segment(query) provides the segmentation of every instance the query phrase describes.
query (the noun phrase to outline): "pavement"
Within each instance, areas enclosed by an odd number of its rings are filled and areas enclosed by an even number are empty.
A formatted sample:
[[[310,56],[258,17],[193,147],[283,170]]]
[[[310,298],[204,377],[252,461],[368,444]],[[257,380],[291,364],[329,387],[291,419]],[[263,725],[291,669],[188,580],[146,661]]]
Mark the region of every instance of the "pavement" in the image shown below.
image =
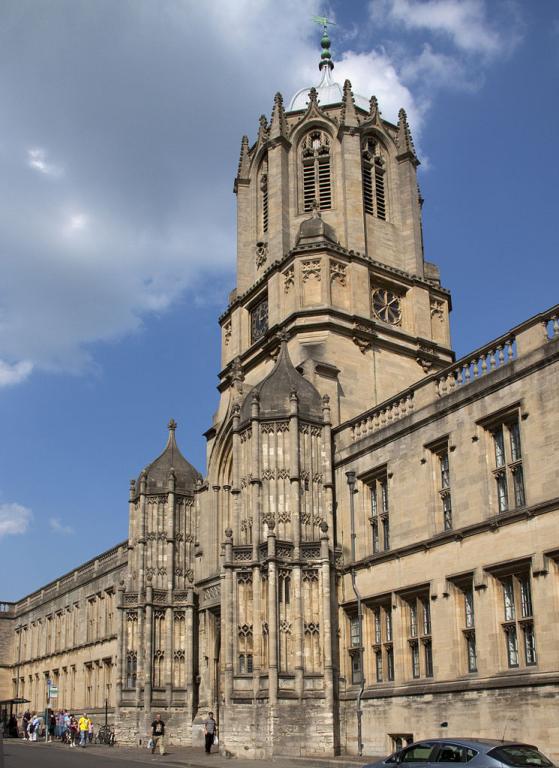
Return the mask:
[[[184,766],[182,768],[259,768],[264,761],[267,765],[273,762],[273,768],[361,768],[365,763],[375,761],[377,757],[369,756],[360,758],[347,756],[327,758],[315,757],[275,757],[270,760],[254,760],[243,758],[228,758],[216,752],[208,755],[200,748],[173,746],[168,746],[168,753],[162,756],[158,754],[152,755],[148,748],[121,746],[89,745],[84,749],[79,747],[71,748],[58,742],[50,743],[39,742],[31,743],[24,740],[5,739],[0,741],[0,768],[74,768],[78,762],[83,763],[83,768],[133,768],[142,765]]]

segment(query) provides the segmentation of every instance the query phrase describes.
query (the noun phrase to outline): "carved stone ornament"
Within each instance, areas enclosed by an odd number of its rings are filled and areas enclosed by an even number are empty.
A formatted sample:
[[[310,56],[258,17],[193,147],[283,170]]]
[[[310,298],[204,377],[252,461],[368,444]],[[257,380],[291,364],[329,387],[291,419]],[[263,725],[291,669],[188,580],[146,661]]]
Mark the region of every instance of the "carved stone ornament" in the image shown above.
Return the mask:
[[[445,312],[444,308],[445,302],[441,300],[435,298],[431,298],[430,309],[431,317],[434,318],[436,317],[442,323],[444,320]]]
[[[331,282],[338,281],[341,286],[345,287],[347,284],[347,268],[345,264],[340,262],[332,261],[330,263],[330,278]]]
[[[283,274],[284,280],[284,291],[287,295],[290,291],[290,290],[294,285],[295,280],[294,275],[294,266],[290,266]]]
[[[321,259],[311,259],[313,260],[303,261],[301,266],[302,272],[302,277],[304,283],[311,279],[315,279],[320,282],[321,278]]]
[[[223,328],[224,338],[224,342],[225,346],[228,346],[230,342],[232,333],[232,325],[230,320],[224,324]]]
[[[268,256],[268,243],[264,241],[260,241],[256,243],[255,250],[255,257],[256,267],[260,268],[266,263]]]

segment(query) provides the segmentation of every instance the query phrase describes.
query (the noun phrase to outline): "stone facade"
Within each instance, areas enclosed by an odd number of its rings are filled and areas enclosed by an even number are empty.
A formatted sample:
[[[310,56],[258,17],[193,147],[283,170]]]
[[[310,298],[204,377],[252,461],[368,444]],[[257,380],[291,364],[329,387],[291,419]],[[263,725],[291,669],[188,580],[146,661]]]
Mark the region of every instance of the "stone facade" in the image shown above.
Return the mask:
[[[366,110],[347,82],[333,103],[324,87],[309,90],[306,109],[287,111],[276,94],[270,123],[262,116],[255,145],[243,138],[235,188],[238,204],[237,285],[220,320],[222,340],[219,408],[206,435],[208,460],[204,479],[179,453],[172,421],[165,451],[130,485],[128,542],[0,612],[0,694],[27,697],[37,710],[45,704],[47,677],[59,682],[58,706],[99,711],[107,699],[120,742],[142,741],[155,711],[168,723],[170,741],[202,744],[202,722],[209,708],[218,716],[221,747],[236,755],[385,753],[408,740],[451,733],[535,740],[549,754],[559,756],[557,635],[558,631],[559,485],[553,459],[558,448],[559,334],[558,307],[542,313],[456,363],[449,341],[450,294],[441,284],[437,266],[424,260],[416,156],[404,111],[396,126],[382,119],[374,96]],[[326,77],[333,66],[326,55],[320,64]]]

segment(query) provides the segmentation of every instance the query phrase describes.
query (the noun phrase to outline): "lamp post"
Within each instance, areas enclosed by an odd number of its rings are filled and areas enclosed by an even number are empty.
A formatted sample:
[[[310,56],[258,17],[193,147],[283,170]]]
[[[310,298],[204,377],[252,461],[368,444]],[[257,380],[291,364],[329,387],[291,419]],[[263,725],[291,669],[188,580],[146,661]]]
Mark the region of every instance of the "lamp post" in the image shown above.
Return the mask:
[[[358,755],[362,756],[363,749],[362,736],[362,710],[361,705],[365,684],[363,658],[362,613],[361,597],[357,588],[355,567],[356,555],[355,507],[354,500],[356,475],[355,471],[347,471],[346,474],[350,497],[351,555],[351,577],[353,590],[357,601],[358,641],[358,647],[357,651],[359,661],[360,687],[357,698],[357,741]]]

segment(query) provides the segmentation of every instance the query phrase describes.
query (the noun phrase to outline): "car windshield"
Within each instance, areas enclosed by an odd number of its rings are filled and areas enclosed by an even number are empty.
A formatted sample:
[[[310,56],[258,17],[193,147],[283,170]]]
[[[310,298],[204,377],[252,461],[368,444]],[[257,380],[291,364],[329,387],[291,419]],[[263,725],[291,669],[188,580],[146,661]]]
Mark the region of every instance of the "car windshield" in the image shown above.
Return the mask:
[[[515,767],[532,766],[540,766],[543,768],[547,768],[553,765],[548,758],[547,758],[534,747],[526,745],[509,745],[505,746],[501,746],[490,751],[488,755],[501,761],[507,765]]]

